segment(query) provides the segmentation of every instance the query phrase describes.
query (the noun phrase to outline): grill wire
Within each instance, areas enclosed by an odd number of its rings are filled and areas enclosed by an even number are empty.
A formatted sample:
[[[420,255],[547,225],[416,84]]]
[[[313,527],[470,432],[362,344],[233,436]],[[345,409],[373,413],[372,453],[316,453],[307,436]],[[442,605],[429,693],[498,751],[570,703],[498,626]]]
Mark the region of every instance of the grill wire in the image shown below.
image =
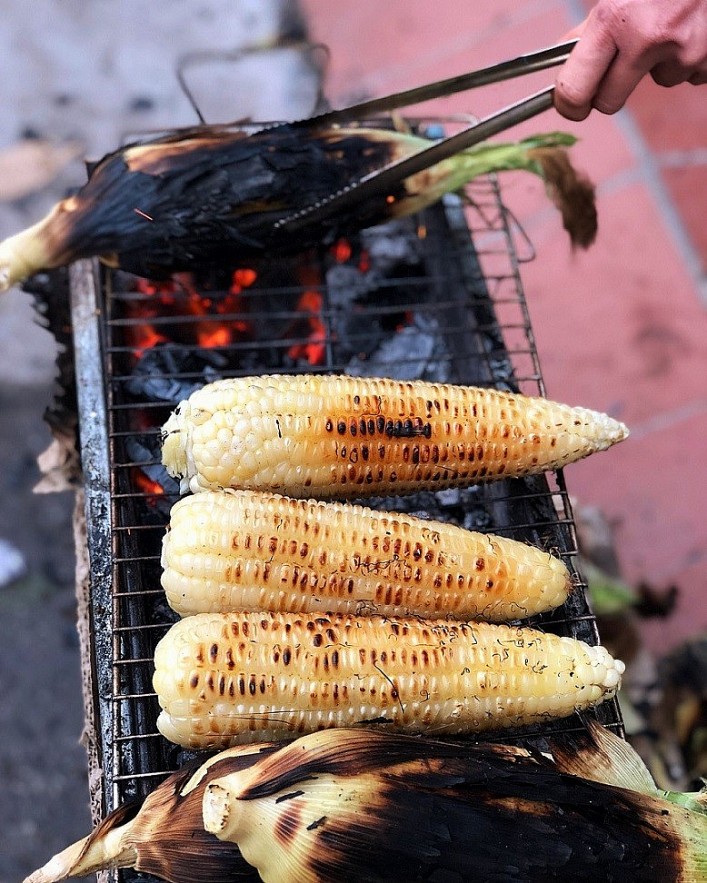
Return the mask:
[[[402,242],[414,242],[419,261],[405,268],[402,276],[378,274],[373,294],[341,303],[345,283],[361,285],[361,276],[372,279],[349,261],[337,262],[328,247],[315,256],[318,276],[303,283],[291,273],[297,262],[284,262],[289,275],[275,272],[276,285],[251,285],[237,311],[216,292],[209,292],[210,308],[198,316],[186,291],[169,296],[169,310],[161,313],[154,294],[136,290],[134,277],[102,270],[96,319],[101,343],[108,437],[110,564],[106,609],[93,607],[94,620],[109,632],[98,631],[94,647],[104,785],[103,801],[107,812],[129,799],[145,795],[191,755],[167,743],[156,730],[157,702],[151,685],[153,648],[176,617],[167,607],[160,585],[160,549],[170,504],[177,499],[176,483],[169,484],[159,462],[159,429],[183,391],[215,378],[269,372],[343,372],[479,384],[543,395],[545,391],[519,271],[521,261],[532,258],[532,248],[502,202],[495,177],[473,183],[465,203],[456,195],[413,219],[384,229],[383,263],[393,264]],[[574,565],[577,549],[572,510],[561,472],[538,477],[497,482],[463,491],[448,491],[371,501],[366,504],[425,514],[537,544],[562,556],[575,577],[576,589],[560,610],[531,619],[530,624],[597,644],[596,622],[586,603],[586,586]],[[146,323],[161,336],[182,341],[175,352],[162,345],[164,359],[148,363],[149,393],[135,383],[136,335]],[[305,288],[321,295],[320,364],[312,366],[291,355],[312,344],[311,326],[297,302]],[[249,334],[205,351],[197,341],[198,331],[225,325],[235,328],[246,321]],[[583,726],[579,718],[540,728],[501,735],[501,739],[540,739],[552,731],[566,731]],[[376,253],[378,229],[351,238],[355,258]],[[622,734],[621,714],[615,699],[593,713],[601,722]],[[165,486],[162,494],[138,481],[139,473]],[[272,265],[262,265],[264,280],[273,277]],[[141,309],[151,312],[149,320],[135,314]],[[516,241],[527,254],[518,256]]]

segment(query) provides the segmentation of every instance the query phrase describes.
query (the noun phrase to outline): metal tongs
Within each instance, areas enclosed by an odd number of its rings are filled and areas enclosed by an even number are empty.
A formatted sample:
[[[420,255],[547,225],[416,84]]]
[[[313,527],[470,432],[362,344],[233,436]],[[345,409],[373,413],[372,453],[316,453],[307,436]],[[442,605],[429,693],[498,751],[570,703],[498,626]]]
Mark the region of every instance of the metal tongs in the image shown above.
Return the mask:
[[[550,108],[553,103],[554,86],[549,86],[492,114],[448,137],[435,142],[417,153],[369,173],[326,198],[276,222],[276,229],[296,230],[327,218],[368,198],[383,194],[402,180],[487,139]],[[400,92],[333,110],[290,124],[297,127],[339,124],[371,118],[375,115],[402,107],[511,79],[559,65],[566,61],[579,39],[573,39],[481,69]]]

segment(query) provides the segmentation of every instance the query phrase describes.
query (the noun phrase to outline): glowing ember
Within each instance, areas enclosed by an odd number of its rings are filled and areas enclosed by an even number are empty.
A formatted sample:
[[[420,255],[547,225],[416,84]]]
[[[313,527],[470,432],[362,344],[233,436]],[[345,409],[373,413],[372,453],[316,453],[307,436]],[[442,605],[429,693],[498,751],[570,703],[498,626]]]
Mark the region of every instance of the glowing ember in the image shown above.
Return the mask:
[[[233,271],[231,292],[252,286],[257,279],[257,273],[254,269],[248,268],[239,268]]]
[[[205,348],[224,347],[230,345],[232,336],[229,329],[223,325],[208,324],[213,327],[206,329],[202,328],[198,335],[199,345]]]
[[[352,253],[352,249],[350,243],[344,239],[339,239],[334,245],[331,250],[334,260],[338,263],[344,263],[350,260]]]
[[[139,492],[143,493],[149,497],[154,497],[164,495],[164,490],[160,484],[150,478],[138,467],[133,470],[133,477],[134,485]],[[148,503],[153,502],[148,499]]]
[[[306,319],[309,329],[309,333],[306,342],[294,344],[288,349],[288,356],[294,360],[305,359],[309,365],[318,365],[323,364],[325,356],[325,350],[326,330],[321,318],[322,296],[319,292],[312,290],[305,290],[298,299],[297,309],[306,314]]]
[[[136,291],[142,294],[158,297],[164,305],[174,304],[174,297],[177,287],[175,281],[171,279],[163,282],[155,282],[144,278],[138,277],[135,284]]]
[[[167,338],[158,333],[151,325],[147,324],[133,326],[129,331],[130,343],[134,350],[134,355],[139,359],[144,355],[145,351],[161,343],[167,342]]]

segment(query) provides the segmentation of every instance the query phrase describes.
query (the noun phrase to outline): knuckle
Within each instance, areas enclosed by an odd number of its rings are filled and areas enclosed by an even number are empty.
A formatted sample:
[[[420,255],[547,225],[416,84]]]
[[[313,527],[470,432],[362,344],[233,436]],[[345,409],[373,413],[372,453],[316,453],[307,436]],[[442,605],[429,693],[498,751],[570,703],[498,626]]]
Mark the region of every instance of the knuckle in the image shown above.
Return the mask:
[[[686,79],[687,74],[674,68],[658,65],[651,72],[651,77],[656,84],[663,87],[671,87],[677,85]]]
[[[636,18],[636,7],[642,4],[643,0],[609,0],[609,2],[599,3],[593,8],[592,13],[595,16],[597,24],[604,30],[614,33],[623,29],[629,21],[633,22]]]

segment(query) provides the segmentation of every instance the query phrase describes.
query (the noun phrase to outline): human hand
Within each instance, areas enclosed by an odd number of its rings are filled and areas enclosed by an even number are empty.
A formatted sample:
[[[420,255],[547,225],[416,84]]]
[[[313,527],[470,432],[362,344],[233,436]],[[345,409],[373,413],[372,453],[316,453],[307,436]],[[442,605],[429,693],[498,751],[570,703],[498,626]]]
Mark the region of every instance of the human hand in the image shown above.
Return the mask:
[[[707,83],[707,0],[599,0],[585,21],[566,37],[579,36],[580,40],[558,74],[555,91],[555,106],[559,113],[571,120],[583,120],[594,107],[602,113],[612,114],[619,110],[638,83],[648,72],[660,86],[673,86],[686,81],[695,85]]]

